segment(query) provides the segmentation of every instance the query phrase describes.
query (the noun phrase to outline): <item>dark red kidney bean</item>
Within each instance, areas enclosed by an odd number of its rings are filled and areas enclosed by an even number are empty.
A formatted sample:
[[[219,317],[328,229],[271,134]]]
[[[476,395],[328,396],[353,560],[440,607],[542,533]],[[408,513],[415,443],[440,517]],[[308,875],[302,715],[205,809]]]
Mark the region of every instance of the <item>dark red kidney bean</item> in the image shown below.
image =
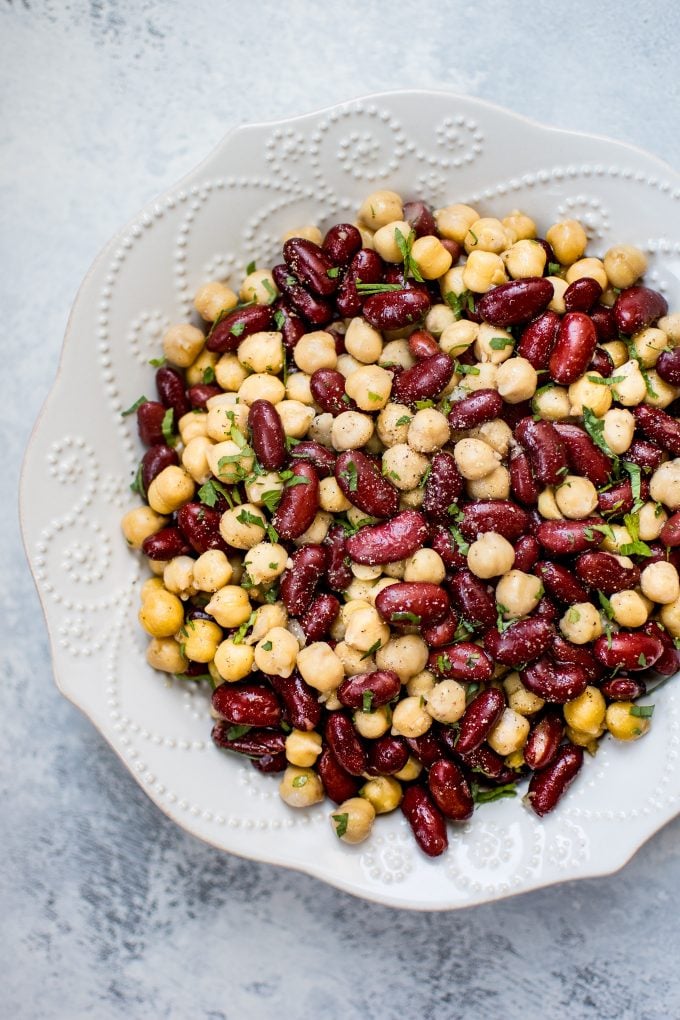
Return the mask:
[[[423,360],[441,353],[439,346],[433,335],[424,329],[420,329],[411,334],[408,340],[409,349],[414,358],[418,360]]]
[[[515,427],[515,437],[528,454],[533,472],[537,479],[547,485],[559,484],[568,465],[564,445],[555,427],[548,421],[535,421],[530,417],[524,417]]]
[[[601,683],[600,690],[604,697],[610,701],[633,701],[643,696],[647,693],[647,688],[645,683],[640,679],[623,676],[618,676]]]
[[[463,569],[456,574],[453,582],[449,589],[451,595],[466,621],[476,628],[486,630],[495,625],[497,613],[495,599],[490,588],[468,570]]]
[[[389,330],[400,329],[421,321],[432,303],[426,289],[405,288],[397,291],[389,291],[372,295],[365,302],[363,306],[363,316],[374,327],[381,330]]]
[[[663,352],[659,357],[655,366],[657,372],[660,377],[671,385],[676,386],[680,386],[680,348],[676,348],[672,350]]]
[[[511,454],[509,464],[511,490],[514,497],[526,506],[535,506],[538,500],[539,490],[533,475],[529,459],[526,453],[518,447]]]
[[[379,468],[368,456],[357,450],[348,450],[339,454],[334,465],[335,477],[342,492],[351,503],[370,516],[379,518],[390,517],[397,513],[399,505],[399,492],[382,474]]]
[[[680,670],[680,651],[676,646],[674,640],[668,631],[655,621],[647,621],[642,629],[645,634],[661,641],[663,648],[662,655],[655,661],[654,670],[665,676],[673,675]]]
[[[337,689],[337,696],[342,704],[355,709],[363,709],[366,695],[370,694],[370,705],[371,709],[387,704],[397,696],[401,689],[401,681],[397,673],[389,670],[377,670],[369,672],[356,674],[345,679]]]
[[[351,775],[360,776],[366,770],[367,762],[366,753],[349,717],[338,711],[331,713],[328,717],[325,728],[325,739],[342,768]]]
[[[390,399],[394,402],[400,402],[412,405],[416,400],[435,399],[450,381],[453,370],[452,362],[447,354],[440,353],[434,356],[418,362],[414,365],[395,376]]]
[[[229,313],[211,329],[206,342],[206,348],[210,351],[224,353],[236,351],[242,340],[253,333],[269,330],[273,323],[273,312],[271,306],[261,305],[252,305],[236,309]]]
[[[582,766],[584,758],[583,748],[567,743],[560,747],[557,754],[550,764],[544,768],[534,773],[530,781],[526,802],[538,817],[543,817],[554,809],[560,799],[574,780]]]
[[[259,758],[251,758],[250,761],[251,766],[260,772],[268,774],[279,773],[285,771],[289,763],[284,752],[274,755],[265,755]]]
[[[375,607],[386,622],[392,624],[426,626],[436,623],[447,615],[450,609],[450,602],[447,594],[439,585],[426,582],[398,582],[382,589],[375,599]]]
[[[495,629],[489,630],[484,636],[484,648],[497,662],[515,667],[538,658],[548,649],[554,639],[555,631],[550,622],[539,616],[520,620],[512,624],[502,633]]]
[[[447,818],[458,821],[463,821],[471,817],[474,809],[474,803],[469,785],[463,774],[456,764],[440,758],[430,769],[428,775],[428,785],[433,798],[438,807]]]
[[[425,203],[421,201],[416,200],[404,203],[403,210],[403,217],[405,221],[409,223],[415,233],[416,239],[422,236],[437,235],[436,223],[433,214]]]
[[[330,450],[319,443],[312,441],[302,441],[295,445],[291,451],[290,456],[293,461],[307,461],[314,466],[320,478],[328,477],[334,473],[335,461],[335,454]]]
[[[503,401],[500,395],[496,390],[488,389],[480,389],[453,404],[448,416],[449,425],[454,429],[469,429],[499,417],[503,409]]]
[[[635,500],[630,479],[598,494],[598,509],[603,513],[620,516],[631,511]],[[647,481],[642,478],[640,486],[640,495],[642,500],[646,500],[649,494],[649,486]]]
[[[348,410],[356,410],[356,404],[345,394],[345,378],[337,369],[323,368],[315,371],[310,378],[310,391],[315,401],[323,411],[336,416]]]
[[[274,304],[275,325],[281,331],[283,344],[287,352],[292,352],[295,348],[297,344],[306,331],[305,325],[298,315],[288,305],[285,301],[279,300]]]
[[[471,753],[483,743],[499,720],[506,706],[505,697],[498,689],[491,687],[477,694],[467,707],[465,712],[460,721],[459,733],[455,745],[456,749],[459,754]]]
[[[435,525],[432,530],[430,542],[431,546],[441,557],[448,570],[456,570],[464,568],[467,562],[466,557],[460,553],[456,544],[454,537],[448,529],[443,525]],[[422,509],[426,512],[425,504]]]
[[[640,632],[621,632],[598,638],[594,645],[593,650],[595,657],[606,667],[612,669],[616,668],[635,671],[652,667],[661,656],[664,650],[663,643],[659,639]]]
[[[556,605],[548,596],[544,595],[539,601],[534,612],[535,617],[540,618],[549,622],[555,622],[560,615]]]
[[[318,326],[324,326],[331,322],[334,314],[332,305],[329,300],[315,295],[298,282],[297,278],[291,274],[286,264],[280,264],[273,267],[272,274],[276,286],[297,313],[310,324]]]
[[[680,572],[680,550],[665,546],[658,542],[648,542],[650,552],[645,559],[644,565],[646,566],[652,563],[663,561],[670,562]]]
[[[529,530],[529,518],[527,513],[517,505],[507,500],[482,500],[467,504],[462,509],[463,516],[459,523],[460,529],[464,537],[470,541],[476,540],[481,532],[494,532],[513,542]]]
[[[258,399],[253,402],[249,410],[248,419],[248,424],[251,434],[251,441],[258,460],[268,471],[279,471],[283,466],[286,459],[286,449],[285,434],[282,422],[274,404],[265,399]]]
[[[259,758],[279,754],[285,751],[285,733],[264,729],[252,729],[242,736],[230,738],[228,733],[233,729],[233,724],[229,722],[219,721],[213,726],[211,737],[216,746],[245,755]]]
[[[344,770],[333,754],[329,747],[325,747],[316,763],[316,769],[322,782],[325,791],[329,798],[338,804],[357,795],[359,784],[355,778]]]
[[[524,760],[532,771],[537,771],[547,766],[556,758],[564,733],[564,723],[561,714],[556,711],[550,711],[532,726],[527,741],[523,750]]]
[[[608,378],[612,373],[614,369],[614,364],[610,355],[602,348],[597,347],[594,352],[588,367],[594,372],[598,372],[604,378]]]
[[[326,582],[331,589],[338,591],[342,591],[346,589],[354,578],[350,567],[349,556],[346,549],[346,535],[344,529],[341,525],[332,525],[324,541],[327,557]]]
[[[286,485],[273,518],[272,523],[279,536],[285,539],[295,539],[305,532],[312,522],[319,507],[319,478],[312,464],[303,461],[294,465],[292,469],[294,478],[305,479],[301,484]]]
[[[680,456],[680,422],[662,410],[648,405],[639,405],[633,411],[637,425],[650,440],[676,456]]]
[[[343,317],[351,317],[360,315],[365,298],[358,292],[356,286],[357,282],[368,283],[379,283],[382,279],[384,265],[379,255],[374,250],[362,248],[354,256],[336,294],[336,305],[339,312]]]
[[[142,551],[144,555],[155,561],[167,561],[177,556],[186,555],[192,552],[192,547],[178,528],[170,526],[162,529],[146,538],[142,545]]]
[[[280,596],[288,612],[294,616],[299,616],[307,609],[311,602],[316,587],[325,572],[326,564],[326,550],[320,545],[309,544],[303,546],[293,554],[291,566],[285,570],[281,578],[280,589]]]
[[[439,451],[433,456],[430,467],[430,471],[425,485],[422,509],[428,520],[435,521],[439,523],[450,523],[452,519],[449,508],[456,503],[463,491],[464,485],[463,479],[459,472],[453,455],[445,451]]]
[[[406,743],[410,749],[412,754],[428,769],[429,767],[444,756],[444,751],[433,729],[415,738],[407,738]]]
[[[458,618],[455,613],[451,612],[441,620],[434,624],[422,628],[421,634],[427,645],[431,648],[439,648],[453,642],[458,628]]]
[[[338,272],[333,259],[318,245],[307,239],[299,237],[293,237],[284,242],[283,249],[283,258],[289,269],[297,279],[317,296],[322,297],[327,297],[334,293],[338,285]]]
[[[588,685],[589,679],[587,672],[577,664],[560,662],[556,663],[545,656],[532,663],[524,670],[520,671],[520,678],[524,686],[530,691],[548,702],[562,704],[574,699],[583,693]]]
[[[176,369],[169,366],[160,366],[156,372],[156,386],[159,398],[165,407],[173,409],[176,423],[184,415],[190,411],[190,405],[185,392],[185,382],[181,373]]]
[[[461,642],[457,644],[446,646],[431,652],[428,659],[428,669],[432,670],[435,674],[444,678],[451,678],[468,682],[482,682],[490,679],[493,673],[494,665],[488,654],[477,645],[471,642]]]
[[[527,400],[516,404],[504,404],[501,417],[514,433],[517,426],[521,420],[529,416],[534,417],[534,412],[531,400]]]
[[[368,772],[372,775],[392,775],[404,768],[409,758],[409,747],[403,737],[387,735],[370,742],[368,746]]]
[[[343,265],[349,262],[352,258],[362,247],[362,239],[359,230],[350,223],[338,223],[331,227],[326,234],[323,241],[323,251],[331,260],[334,265]]]
[[[305,635],[309,641],[318,641],[327,635],[341,608],[339,600],[333,595],[326,593],[322,593],[315,598],[300,616],[300,624]]]
[[[603,518],[598,517],[579,521],[567,520],[543,521],[537,529],[535,536],[543,548],[555,555],[565,555],[576,554],[599,546],[603,538],[601,531],[594,531],[595,526],[602,527],[605,523]]]
[[[540,577],[547,592],[552,596],[567,605],[589,601],[589,596],[586,589],[568,568],[552,561],[541,561],[536,564],[535,571],[536,575]]]
[[[589,312],[599,300],[603,292],[602,288],[598,281],[589,277],[584,277],[576,280],[568,286],[563,296],[566,312]]]
[[[591,319],[584,312],[568,312],[561,320],[558,330],[556,342],[549,360],[549,370],[551,378],[556,382],[567,385],[575,381],[583,375],[591,359],[597,343],[597,334]]]
[[[267,679],[283,704],[287,721],[294,728],[305,731],[311,731],[317,727],[321,718],[321,707],[317,699],[318,695],[302,678],[297,672],[293,672],[289,677],[282,677],[278,675],[268,675]]]
[[[212,707],[219,716],[235,725],[247,725],[266,728],[279,726],[282,718],[281,706],[274,691],[261,685],[250,683],[229,684],[225,683],[215,689],[212,696]]]
[[[138,407],[136,412],[138,432],[141,440],[146,446],[165,444],[165,439],[162,427],[166,409],[162,403],[155,401],[146,401]]]
[[[401,805],[401,810],[410,825],[417,843],[424,853],[431,857],[436,857],[442,854],[448,847],[448,839],[445,820],[443,815],[435,804],[429,792],[423,786],[415,785],[408,788],[405,793]]]
[[[455,746],[457,735],[455,729],[445,728],[441,731],[441,739],[447,749],[453,757],[463,762],[466,767],[473,771],[484,775],[486,779],[491,780],[496,784],[501,784],[509,782],[514,782],[517,778],[517,774],[506,767],[503,759],[487,745],[482,745],[471,752],[464,754],[459,754]]]
[[[200,503],[187,503],[177,511],[177,525],[193,548],[199,555],[210,549],[217,549],[227,552],[228,548],[220,533],[219,526],[221,518],[220,511],[208,507]]]
[[[194,385],[187,390],[186,394],[192,409],[197,410],[206,410],[207,401],[216,396],[221,395],[223,392],[219,385],[202,383]]]
[[[661,542],[665,545],[671,547],[675,547],[680,546],[680,511],[677,511],[669,517],[662,529],[659,537]]]
[[[479,302],[477,307],[482,319],[497,327],[505,327],[526,322],[543,311],[553,298],[554,290],[552,283],[545,278],[538,277],[514,280],[496,287],[486,293]]]
[[[544,271],[544,275],[555,275],[550,269],[551,264],[554,266],[557,262],[553,249],[549,242],[544,238],[535,238],[536,243],[542,247],[546,256],[546,261]]]
[[[664,456],[664,451],[654,444],[642,439],[634,439],[624,456],[626,460],[636,464],[644,470],[652,472],[661,464]]]
[[[603,305],[599,305],[590,312],[590,317],[596,331],[598,343],[603,344],[617,339],[618,333],[615,316],[612,308]]]
[[[587,478],[597,487],[607,484],[613,467],[611,459],[601,450],[597,447],[585,430],[577,426],[562,422],[555,422],[554,427],[563,442],[566,451],[568,466],[574,473]]]
[[[588,552],[577,556],[575,563],[575,571],[579,578],[591,588],[600,590],[607,596],[621,591],[633,589],[640,581],[640,570],[638,566],[624,567],[615,556],[606,552]]]
[[[585,672],[589,680],[598,680],[602,675],[602,667],[597,661],[588,647],[575,645],[568,641],[558,634],[555,638],[549,653],[556,663],[570,663],[581,667]]]
[[[149,486],[155,477],[168,466],[179,464],[179,459],[176,451],[162,442],[150,447],[143,456],[141,464],[142,468],[142,484],[145,492],[148,491]]]
[[[618,330],[627,335],[632,335],[646,327],[668,313],[668,304],[665,298],[658,292],[643,286],[633,286],[622,291],[617,298],[613,310]]]
[[[526,573],[532,572],[535,565],[539,559],[540,549],[538,542],[532,535],[523,535],[515,542],[515,560],[513,566],[516,569]]]
[[[550,356],[556,340],[560,319],[559,315],[552,311],[545,311],[526,326],[516,347],[516,353],[530,362],[537,371],[547,369]]]
[[[361,528],[358,532],[346,539],[346,549],[352,559],[358,563],[372,565],[392,562],[409,557],[424,545],[428,534],[428,525],[422,514],[413,510],[406,510],[387,521],[376,525],[368,525]]]
[[[442,246],[448,251],[452,258],[452,266],[455,266],[459,261],[464,250],[461,244],[452,239],[440,238]],[[473,313],[467,313],[472,316]]]

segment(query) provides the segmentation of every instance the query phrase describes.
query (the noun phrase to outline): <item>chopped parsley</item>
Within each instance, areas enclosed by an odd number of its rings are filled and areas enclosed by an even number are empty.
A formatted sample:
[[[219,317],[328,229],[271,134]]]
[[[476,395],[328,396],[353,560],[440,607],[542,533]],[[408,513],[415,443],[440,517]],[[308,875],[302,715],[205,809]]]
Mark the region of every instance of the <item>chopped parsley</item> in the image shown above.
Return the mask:
[[[371,296],[377,294],[403,290],[402,284],[370,283],[363,283],[359,281],[355,285],[358,292],[365,295]]]
[[[421,617],[418,615],[408,611],[403,611],[399,612],[395,612],[391,614],[391,622],[403,622],[411,624],[415,626],[419,625],[421,622]]]
[[[508,346],[512,346],[515,340],[511,337],[498,337],[494,337],[490,339],[489,344],[492,349],[498,351],[502,351]]]
[[[473,801],[477,804],[481,804],[488,803],[505,798],[517,796],[516,783],[510,783],[487,790],[481,789],[479,785],[473,782],[471,785],[471,790]]]
[[[412,420],[411,416],[407,415],[403,415],[395,422],[396,426],[409,425]]]
[[[304,774],[295,777],[292,782],[292,786],[295,788],[300,788],[307,784],[308,780],[308,776]]]
[[[373,711],[372,704],[374,696],[374,692],[371,690],[367,690],[363,692],[362,699],[362,712],[369,713]]]
[[[165,366],[166,362],[166,357],[161,357],[159,358],[153,358],[149,360],[149,365],[155,368],[159,368]]]
[[[340,472],[338,477],[343,479],[346,483],[347,487],[350,492],[356,492],[358,485],[358,474],[356,466],[353,461],[349,461],[346,470]]]
[[[231,741],[235,740],[248,733],[253,728],[249,725],[232,725],[227,732],[227,739]]]
[[[233,635],[232,640],[234,644],[241,644],[244,640],[247,632],[254,624],[256,619],[257,611],[253,611],[250,615],[249,619],[240,625],[238,629]]]
[[[335,831],[338,838],[340,838],[346,834],[348,825],[349,816],[347,812],[336,814],[331,816],[336,823]]]
[[[245,525],[254,525],[260,528],[265,528],[265,523],[264,518],[258,515],[253,514],[244,508],[239,513],[236,517],[236,520]]]
[[[261,494],[260,498],[262,502],[271,513],[275,513],[281,498],[282,494],[280,490],[268,490]]]
[[[380,648],[382,643],[379,638],[361,657],[362,660],[369,658]]]
[[[454,313],[456,320],[460,319],[465,311],[474,312],[475,308],[474,297],[471,292],[464,290],[459,296],[452,291],[447,292],[444,296],[446,302]]]
[[[651,718],[654,711],[654,705],[635,705],[630,708],[629,713],[632,716],[640,718]]]
[[[165,413],[161,425],[161,430],[164,438],[168,446],[172,447],[176,446],[178,440],[176,435],[174,433],[174,412],[173,408],[168,408]]]
[[[218,481],[214,479],[209,479],[198,491],[199,501],[213,509],[218,502],[220,496],[224,497],[231,508],[239,504],[240,500],[238,493],[234,490],[230,493],[228,489]]]
[[[618,459],[607,443],[604,437],[604,421],[597,417],[590,407],[583,406],[583,418],[584,426],[590,437],[597,447],[617,463]]]
[[[333,267],[326,270],[326,274],[329,278],[334,279],[338,277],[339,273],[339,267]]]
[[[271,640],[264,642],[261,646],[263,650],[267,651],[271,651],[273,647],[273,644]]]
[[[124,417],[128,416],[136,412],[139,407],[144,403],[149,402],[147,396],[142,395],[127,409],[125,411],[121,412],[121,416]]]
[[[214,382],[216,377],[215,372],[213,367],[209,365],[203,370],[203,374],[202,376],[204,384],[210,384]]]
[[[410,275],[418,282],[423,282],[423,278],[416,261],[412,258],[412,247],[416,237],[415,230],[411,230],[406,239],[402,233],[398,228],[395,228],[394,234],[396,242],[403,259],[403,274],[404,284]]]

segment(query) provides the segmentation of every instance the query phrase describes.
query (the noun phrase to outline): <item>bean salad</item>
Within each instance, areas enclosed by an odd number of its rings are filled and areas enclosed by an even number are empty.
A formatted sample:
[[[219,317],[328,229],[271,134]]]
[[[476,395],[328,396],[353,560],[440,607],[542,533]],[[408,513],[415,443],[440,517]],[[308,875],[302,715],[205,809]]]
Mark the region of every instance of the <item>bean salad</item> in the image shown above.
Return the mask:
[[[355,844],[368,837],[376,816],[401,809],[423,853],[435,857],[447,848],[447,823],[469,820],[476,805],[516,795],[539,817],[551,812],[603,738],[632,742],[649,732],[653,710],[647,687],[680,670],[680,313],[670,314],[665,296],[643,283],[648,261],[641,249],[621,243],[595,258],[582,225],[572,218],[549,225],[543,236],[530,216],[516,209],[500,220],[462,203],[437,209],[382,189],[365,198],[354,224],[302,228],[284,237],[282,261],[271,269],[248,265],[238,293],[221,281],[208,282],[195,294],[196,322],[172,325],[154,362],[157,399],[142,397],[129,408],[146,449],[132,485],[144,502],[124,515],[121,528],[129,546],[145,556],[152,575],[142,585],[139,621],[150,638],[146,658],[153,668],[192,684],[206,678],[212,686],[213,743],[262,772],[278,774],[281,798],[294,809],[329,799],[332,837]]]

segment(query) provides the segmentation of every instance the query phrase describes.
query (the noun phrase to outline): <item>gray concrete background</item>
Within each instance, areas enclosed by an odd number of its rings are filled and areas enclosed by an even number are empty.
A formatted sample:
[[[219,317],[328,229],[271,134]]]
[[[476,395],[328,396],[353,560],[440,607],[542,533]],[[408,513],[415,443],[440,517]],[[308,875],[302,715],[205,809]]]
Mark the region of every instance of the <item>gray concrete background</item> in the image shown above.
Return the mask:
[[[0,180],[2,348],[5,366],[0,411],[5,468],[0,476],[3,643],[0,676],[0,1016],[10,1018],[144,1018],[390,1020],[394,1018],[506,1017],[661,1018],[680,1016],[677,891],[680,880],[680,821],[666,827],[620,875],[551,889],[454,915],[418,915],[365,904],[308,878],[220,854],[185,835],[155,809],[84,718],[54,689],[43,620],[23,556],[14,510],[20,461],[32,422],[54,378],[63,330],[78,284],[99,248],[141,205],[192,167],[233,124],[311,111],[339,99],[387,88],[437,86],[484,97],[554,125],[604,133],[638,144],[680,167],[677,59],[680,12],[671,2],[612,3],[433,3],[390,5],[354,0],[328,4],[159,0],[3,0],[0,9]]]

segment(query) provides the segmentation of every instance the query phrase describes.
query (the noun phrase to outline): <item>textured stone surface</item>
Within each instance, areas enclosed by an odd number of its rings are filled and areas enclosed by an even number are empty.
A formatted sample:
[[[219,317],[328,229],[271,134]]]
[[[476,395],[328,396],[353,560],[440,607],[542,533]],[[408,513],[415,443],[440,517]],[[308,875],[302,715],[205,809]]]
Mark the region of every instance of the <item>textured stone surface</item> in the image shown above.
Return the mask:
[[[187,837],[155,809],[84,718],[58,695],[52,683],[44,624],[22,554],[14,507],[20,460],[30,427],[54,377],[67,313],[78,285],[100,245],[144,203],[187,171],[234,123],[283,117],[376,89],[438,86],[468,92],[555,125],[609,134],[645,147],[680,166],[675,49],[680,13],[662,0],[636,5],[634,25],[611,0],[594,5],[577,0],[561,15],[552,3],[420,3],[418,24],[399,7],[348,1],[326,5],[159,0],[70,2],[59,0],[7,0],[0,10],[0,90],[4,100],[0,170],[2,352],[7,366],[1,417],[5,458],[0,487],[6,522],[0,536],[5,581],[0,596],[4,626],[0,702],[3,734],[0,764],[0,1016],[11,1018],[229,1018],[357,1018],[544,1017],[568,1011],[571,1018],[663,1018],[680,1013],[680,979],[671,957],[679,936],[674,894],[680,881],[679,821],[665,828],[619,876],[555,888],[454,915],[418,915],[365,904],[301,876],[225,856]]]

